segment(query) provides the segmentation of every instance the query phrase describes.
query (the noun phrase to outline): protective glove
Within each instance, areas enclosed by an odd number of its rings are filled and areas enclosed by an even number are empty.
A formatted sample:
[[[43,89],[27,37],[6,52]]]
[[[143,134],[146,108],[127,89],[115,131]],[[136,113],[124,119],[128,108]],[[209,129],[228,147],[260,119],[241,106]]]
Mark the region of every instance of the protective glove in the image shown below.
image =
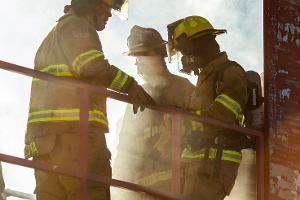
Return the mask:
[[[151,96],[139,85],[138,85],[136,81],[133,81],[130,86],[128,90],[128,95],[130,99],[133,103],[133,111],[135,115],[140,107],[140,111],[142,111],[145,109],[145,105],[155,105],[155,102]]]

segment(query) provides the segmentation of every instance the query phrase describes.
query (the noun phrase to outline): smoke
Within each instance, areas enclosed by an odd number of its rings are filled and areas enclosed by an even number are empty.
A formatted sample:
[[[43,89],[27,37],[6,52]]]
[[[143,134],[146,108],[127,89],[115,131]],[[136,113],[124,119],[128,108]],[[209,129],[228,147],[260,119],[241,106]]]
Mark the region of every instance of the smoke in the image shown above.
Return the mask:
[[[121,54],[127,50],[126,40],[131,27],[136,24],[146,27],[157,28],[166,41],[167,37],[166,25],[172,22],[190,15],[200,15],[209,19],[216,28],[227,28],[228,33],[218,38],[221,48],[227,52],[230,58],[240,63],[247,69],[262,71],[262,2],[258,0],[212,0],[208,1],[200,0],[163,0],[130,0],[129,15],[129,20],[124,22],[113,16],[104,31],[99,33],[101,38],[106,58],[113,64],[137,78],[136,69],[133,59]],[[35,0],[31,1],[13,0],[8,1],[0,0],[1,5],[0,10],[0,50],[1,60],[5,60],[32,68],[35,52],[43,39],[55,24],[56,20],[63,14],[64,5],[69,3],[69,0]],[[30,86],[30,79],[15,75],[8,75],[0,69],[1,110],[0,115],[1,126],[0,139],[2,152],[10,152],[15,155],[22,156],[23,140],[27,114]],[[4,165],[4,169],[7,185],[13,189],[19,189],[31,193],[34,187],[34,179],[31,171],[24,171],[10,165]],[[108,114],[110,122],[110,132],[108,136],[110,148],[114,149],[117,141],[116,132],[116,123],[124,116],[125,105],[119,102],[108,100]],[[170,72],[178,74],[177,65],[169,65]],[[194,83],[196,78],[189,77]],[[21,179],[27,181],[22,183]]]

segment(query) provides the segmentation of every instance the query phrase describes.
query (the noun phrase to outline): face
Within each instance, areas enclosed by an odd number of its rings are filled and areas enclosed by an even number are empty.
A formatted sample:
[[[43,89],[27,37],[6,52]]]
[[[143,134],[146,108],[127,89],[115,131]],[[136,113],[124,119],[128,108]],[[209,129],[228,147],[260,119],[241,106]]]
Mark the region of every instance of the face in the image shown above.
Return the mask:
[[[164,70],[164,68],[162,66],[161,56],[156,55],[154,52],[153,53],[145,55],[140,55],[136,56],[136,61],[135,65],[137,66],[137,70],[138,74],[143,75],[154,75],[161,74]]]
[[[97,31],[100,31],[104,29],[109,18],[110,17],[112,16],[111,12],[111,8],[105,4],[103,3],[104,4],[100,4],[95,8],[96,14],[96,27]]]

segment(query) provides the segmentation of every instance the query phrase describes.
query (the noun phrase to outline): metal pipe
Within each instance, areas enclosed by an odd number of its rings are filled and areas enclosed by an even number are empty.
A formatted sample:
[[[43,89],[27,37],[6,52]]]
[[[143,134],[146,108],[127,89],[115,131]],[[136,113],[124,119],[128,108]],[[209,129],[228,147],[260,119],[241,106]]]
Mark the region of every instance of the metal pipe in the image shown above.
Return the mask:
[[[92,181],[99,182],[99,183],[104,185],[105,186],[109,185],[120,188],[132,190],[138,192],[144,192],[148,194],[162,198],[164,198],[174,200],[198,200],[200,199],[190,198],[186,198],[182,195],[169,192],[162,191],[157,189],[149,188],[143,186],[128,182],[109,178],[92,174],[88,174],[87,176],[87,180]],[[60,167],[56,165],[52,165],[42,162],[33,161],[20,158],[3,154],[0,154],[0,159],[4,162],[18,165],[30,168],[33,168],[41,170],[55,173],[81,179],[82,178],[82,174],[78,171],[76,171],[72,169],[67,169]]]
[[[180,170],[180,158],[181,150],[180,146],[181,140],[180,142],[181,137],[180,124],[180,115],[176,114],[172,116],[172,135],[171,133],[172,139],[172,191],[178,194],[180,194],[180,179],[181,175]]]
[[[14,190],[9,189],[5,189],[5,193],[6,197],[15,197],[28,200],[36,200],[36,199],[35,195],[30,194],[22,192],[21,192]]]
[[[256,142],[257,146],[256,149],[256,166],[257,170],[256,174],[257,178],[257,199],[260,200],[264,200],[265,190],[265,179],[264,175],[265,171],[264,165],[265,167],[264,160],[264,148],[265,150],[264,141],[264,137],[257,137]]]
[[[50,81],[54,81],[82,88],[89,89],[87,90],[100,93],[110,98],[129,103],[133,103],[128,97],[127,95],[112,91],[108,90],[104,87],[96,85],[89,84],[79,80],[73,78],[53,76],[48,74],[13,64],[2,61],[0,61],[0,68],[5,70],[14,72],[28,76],[32,76],[33,77]],[[187,117],[191,118],[192,120],[205,123],[222,128],[239,132],[251,136],[258,137],[263,135],[263,132],[258,131],[253,129],[246,128],[242,128],[236,125],[229,124],[207,117],[201,117],[197,115],[187,111],[170,106],[152,106],[146,105],[146,107],[157,111],[174,114],[180,114]]]

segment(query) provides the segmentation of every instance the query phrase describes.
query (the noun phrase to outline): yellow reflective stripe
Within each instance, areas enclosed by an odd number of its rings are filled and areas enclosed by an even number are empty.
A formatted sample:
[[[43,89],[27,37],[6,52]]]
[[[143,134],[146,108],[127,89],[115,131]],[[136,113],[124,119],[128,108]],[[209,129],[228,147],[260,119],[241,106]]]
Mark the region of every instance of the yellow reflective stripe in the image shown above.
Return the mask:
[[[241,156],[243,155],[239,152],[231,150],[223,150],[223,153],[225,153],[233,155]]]
[[[40,118],[36,119],[28,120],[28,124],[34,123],[37,122],[48,122],[63,121],[78,121],[79,119],[79,117],[43,117],[45,118]]]
[[[141,178],[137,180],[137,183],[144,186],[150,186],[160,182],[171,180],[172,176],[172,174],[171,170],[165,170],[167,171],[162,171],[154,173],[151,174],[151,175]]]
[[[191,159],[204,158],[205,149],[204,151],[204,149],[194,152],[191,151],[187,148],[186,147],[183,151],[182,155],[180,156],[184,159]]]
[[[120,70],[118,70],[116,75],[111,84],[109,88],[114,89],[115,85],[117,85],[117,83],[120,78],[122,74],[122,71]]]
[[[81,110],[77,109],[63,109],[59,110],[45,110],[30,112],[30,115],[44,114],[53,113],[71,113],[78,112]]]
[[[192,120],[192,131],[204,131],[204,126],[202,122],[200,122]],[[201,116],[201,110],[197,110],[195,113],[196,115]]]
[[[242,161],[239,159],[228,157],[226,157],[222,156],[222,160],[224,161],[228,161],[232,162],[239,163]]]
[[[225,161],[229,161],[233,162],[240,163],[242,158],[242,154],[239,152],[231,150],[223,150],[221,160]],[[200,159],[204,158],[205,154],[205,149],[201,149],[201,150],[195,152],[191,152],[189,149],[185,148],[181,156],[182,159],[192,160],[193,159]],[[216,158],[217,150],[216,148],[210,148],[209,150],[209,154],[208,158],[210,159],[214,159]]]
[[[78,73],[80,73],[81,68],[85,65],[99,57],[105,56],[104,55],[101,51],[97,50],[90,50],[88,51],[83,53],[79,55],[73,60],[72,65],[74,70]]]
[[[109,88],[114,90],[117,91],[122,91],[123,88],[127,82],[129,77],[128,75],[120,70],[119,69],[115,77],[109,87]]]
[[[108,124],[108,122],[104,120],[93,117],[91,118],[89,118],[88,121],[93,121],[101,123],[107,126]]]
[[[218,102],[227,108],[234,114],[237,119],[239,119],[242,114],[242,110],[240,104],[236,101],[230,97],[224,94],[220,94],[222,95],[217,96],[215,100],[217,102]]]
[[[124,87],[128,80],[129,76],[126,74],[121,83],[119,89],[120,92]]]
[[[39,154],[37,153],[39,153],[35,143],[33,142],[29,143],[31,144],[25,145],[25,158],[28,158],[34,156]]]
[[[69,67],[67,65],[63,64],[59,64],[55,65],[52,65],[45,67],[41,69],[39,69],[39,71],[56,76],[66,77],[70,77],[74,76],[69,69]],[[35,78],[33,78],[33,82],[38,81],[41,79]]]
[[[193,121],[192,119],[192,131],[204,131],[204,127],[203,123],[197,121]]]
[[[29,115],[28,124],[39,122],[48,122],[69,121],[79,121],[80,119],[80,110],[78,109],[63,109],[59,110],[44,110],[31,112]],[[88,111],[88,121],[93,121],[101,123],[107,126],[108,122],[107,118],[104,113],[99,110],[94,110]]]
[[[89,121],[95,121],[103,124],[108,125],[107,119],[103,112],[102,112],[98,110],[92,110],[88,112],[89,114],[88,122]],[[98,117],[98,118],[95,116],[91,116],[95,114],[96,114],[97,114],[101,116],[101,118]]]
[[[197,115],[201,116],[201,110],[198,110],[194,113]]]

